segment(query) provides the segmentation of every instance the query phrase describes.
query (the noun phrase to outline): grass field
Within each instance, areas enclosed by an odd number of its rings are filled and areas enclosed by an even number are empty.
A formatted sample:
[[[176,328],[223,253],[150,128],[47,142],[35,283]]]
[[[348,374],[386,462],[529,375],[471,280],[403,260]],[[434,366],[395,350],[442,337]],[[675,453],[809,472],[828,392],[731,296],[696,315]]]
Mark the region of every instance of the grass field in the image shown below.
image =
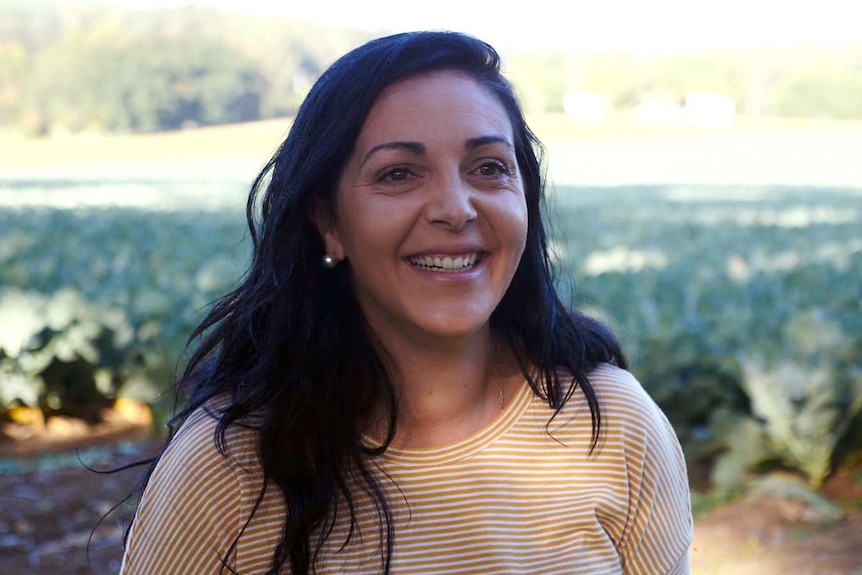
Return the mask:
[[[715,131],[667,127],[654,128],[639,126],[623,115],[600,125],[581,124],[559,113],[529,117],[531,126],[547,147],[549,174],[556,184],[635,184],[698,183],[862,186],[862,122],[838,122],[811,120],[740,119],[732,129]],[[46,138],[30,139],[11,129],[0,130],[0,175],[11,177],[33,177],[81,175],[104,176],[217,177],[249,181],[278,146],[290,126],[288,118],[257,122],[142,135],[59,134]]]

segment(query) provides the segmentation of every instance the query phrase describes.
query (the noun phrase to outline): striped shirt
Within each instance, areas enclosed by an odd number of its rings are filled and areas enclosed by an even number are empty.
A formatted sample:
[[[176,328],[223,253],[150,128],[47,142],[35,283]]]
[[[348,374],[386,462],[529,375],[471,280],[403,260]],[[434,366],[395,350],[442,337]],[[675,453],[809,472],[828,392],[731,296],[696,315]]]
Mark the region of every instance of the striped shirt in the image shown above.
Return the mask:
[[[432,449],[389,449],[378,461],[378,476],[394,515],[393,574],[610,574],[643,575],[688,574],[692,526],[685,464],[677,438],[663,414],[630,373],[603,365],[589,377],[598,395],[602,416],[601,437],[592,453],[590,409],[579,392],[549,425],[552,410],[524,384],[494,423],[456,444]],[[281,533],[285,510],[281,493],[273,484],[267,491],[256,513],[250,513],[264,484],[253,430],[233,425],[227,432],[229,458],[221,457],[214,444],[215,419],[200,411],[189,418],[161,458],[149,482],[134,520],[121,571],[123,575],[219,574],[224,557],[238,574],[258,574],[268,570]],[[316,566],[319,574],[376,574],[382,571],[379,528],[373,505],[357,488],[357,529],[345,546],[350,525],[343,506]]]

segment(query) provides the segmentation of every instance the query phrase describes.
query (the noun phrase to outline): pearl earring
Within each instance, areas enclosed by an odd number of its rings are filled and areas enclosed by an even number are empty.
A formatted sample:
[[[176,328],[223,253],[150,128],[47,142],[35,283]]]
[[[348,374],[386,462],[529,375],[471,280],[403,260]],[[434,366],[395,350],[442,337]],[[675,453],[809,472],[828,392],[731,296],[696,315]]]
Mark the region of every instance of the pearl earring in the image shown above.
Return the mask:
[[[329,254],[325,254],[322,259],[322,264],[324,268],[329,269],[333,269],[338,265],[338,261]]]

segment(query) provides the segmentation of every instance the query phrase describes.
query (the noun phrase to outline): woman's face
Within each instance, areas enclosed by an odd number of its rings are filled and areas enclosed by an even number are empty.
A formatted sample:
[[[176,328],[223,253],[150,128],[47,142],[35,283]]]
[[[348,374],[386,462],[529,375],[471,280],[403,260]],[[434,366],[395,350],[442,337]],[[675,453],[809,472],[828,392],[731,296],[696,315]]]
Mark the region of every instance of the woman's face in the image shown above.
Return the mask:
[[[454,71],[445,71],[401,81],[384,91],[370,111],[339,180],[334,217],[319,213],[317,221],[330,255],[349,262],[358,301],[367,321],[384,343],[394,338],[456,338],[468,336],[484,327],[509,286],[524,250],[527,228],[527,213],[523,185],[515,155],[512,125],[502,104],[492,93],[470,77]]]

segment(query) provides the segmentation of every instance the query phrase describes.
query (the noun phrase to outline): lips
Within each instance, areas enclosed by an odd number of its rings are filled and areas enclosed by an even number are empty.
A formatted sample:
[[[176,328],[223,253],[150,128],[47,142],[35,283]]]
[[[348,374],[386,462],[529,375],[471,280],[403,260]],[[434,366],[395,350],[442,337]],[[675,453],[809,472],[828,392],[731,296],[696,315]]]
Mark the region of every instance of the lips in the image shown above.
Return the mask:
[[[470,252],[468,253],[453,255],[430,255],[412,256],[406,259],[412,265],[426,270],[449,273],[457,273],[471,270],[477,266],[482,260],[482,252]]]

